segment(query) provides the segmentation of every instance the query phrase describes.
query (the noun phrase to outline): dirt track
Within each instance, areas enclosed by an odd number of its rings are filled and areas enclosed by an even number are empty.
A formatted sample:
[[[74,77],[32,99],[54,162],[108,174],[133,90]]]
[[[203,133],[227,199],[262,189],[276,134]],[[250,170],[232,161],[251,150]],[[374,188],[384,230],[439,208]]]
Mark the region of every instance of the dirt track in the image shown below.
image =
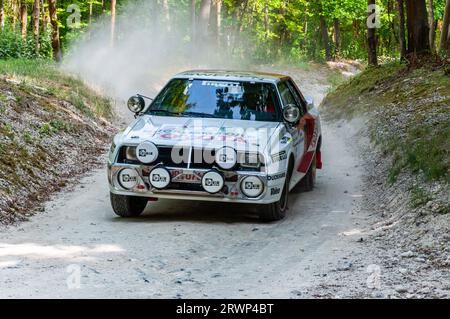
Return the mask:
[[[361,169],[357,157],[348,143],[348,128],[342,128],[324,123],[323,152],[324,170],[319,172],[316,189],[310,193],[291,194],[290,209],[287,217],[283,222],[268,224],[260,223],[247,206],[221,206],[211,203],[163,201],[149,204],[147,213],[140,218],[125,220],[115,216],[110,208],[105,169],[96,170],[82,180],[73,190],[64,192],[47,204],[45,212],[33,217],[31,221],[0,231],[0,298],[30,297],[107,298],[111,297],[226,298],[288,298],[329,296],[329,287],[341,287],[338,293],[331,296],[351,296],[354,288],[366,289],[368,260],[359,257],[361,246],[359,230],[368,225],[368,213],[356,209],[361,199]],[[312,92],[317,102],[326,90],[325,77],[297,73],[297,80],[304,91]],[[340,280],[337,274],[352,270],[352,281]],[[78,271],[81,277],[78,285]]]

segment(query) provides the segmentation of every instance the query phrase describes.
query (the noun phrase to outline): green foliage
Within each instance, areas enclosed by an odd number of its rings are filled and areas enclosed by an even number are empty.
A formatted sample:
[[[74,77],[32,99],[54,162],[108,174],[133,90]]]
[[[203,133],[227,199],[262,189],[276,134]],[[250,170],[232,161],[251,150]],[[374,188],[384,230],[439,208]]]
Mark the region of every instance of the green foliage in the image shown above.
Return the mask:
[[[13,130],[12,125],[8,123],[4,124],[0,127],[0,133],[4,136],[5,136],[11,140],[13,140],[15,136],[15,134]]]
[[[25,132],[23,136],[24,140],[26,143],[31,144],[33,141],[33,137],[29,132]]]
[[[228,46],[226,56],[251,57],[251,62],[262,63],[272,62],[276,60],[290,61],[295,64],[311,59],[321,61],[325,60],[325,52],[320,30],[320,15],[325,18],[329,40],[333,56],[340,58],[367,59],[366,32],[367,0],[298,0],[294,1],[278,0],[223,0],[220,35],[222,46]],[[63,51],[67,51],[73,41],[89,34],[93,27],[90,23],[107,22],[110,11],[110,2],[97,0],[73,0],[69,1],[57,1],[58,24]],[[130,16],[127,20],[140,22],[145,27],[154,24],[169,23],[175,30],[183,30],[184,34],[180,34],[180,41],[190,44],[193,40],[191,27],[191,0],[168,0],[171,21],[163,22],[164,12],[162,1],[152,0],[151,11],[147,0],[117,0],[117,14],[129,14],[127,10],[130,6],[138,6],[143,3],[148,5],[146,10],[141,10],[138,15]],[[28,1],[28,36],[22,41],[17,21],[16,32],[11,31],[11,10],[9,1],[4,1],[7,24],[0,38],[0,58],[37,58],[32,35],[32,1]],[[377,31],[379,56],[398,57],[398,31],[399,25],[396,2],[392,0],[376,0],[381,9],[381,27]],[[44,34],[41,38],[41,51],[38,57],[47,58],[51,56],[50,34]],[[442,21],[444,12],[445,0],[434,0],[435,19]],[[334,41],[335,30],[334,25],[335,21],[339,24],[341,39],[340,44]],[[76,26],[72,25],[78,13],[73,10],[75,4],[79,9],[80,24]],[[198,18],[202,1],[196,0],[196,13]],[[120,24],[116,31],[120,33]]]
[[[11,26],[6,25],[3,31],[0,31],[0,59],[23,58],[31,59],[34,58],[47,58],[51,57],[52,51],[51,45],[50,34],[45,34],[41,35],[40,40],[40,48],[39,53],[36,53],[35,46],[35,41],[32,34],[28,34],[26,38],[22,39],[20,32],[12,30]]]
[[[63,131],[63,132],[67,132],[71,130],[71,125],[62,120],[58,119],[54,119],[49,122],[42,125],[38,131],[38,133],[42,136],[49,136],[57,133]]]
[[[429,201],[433,199],[426,191],[418,186],[414,186],[410,191],[411,193],[411,206],[414,208],[422,207],[422,206],[426,205]]]

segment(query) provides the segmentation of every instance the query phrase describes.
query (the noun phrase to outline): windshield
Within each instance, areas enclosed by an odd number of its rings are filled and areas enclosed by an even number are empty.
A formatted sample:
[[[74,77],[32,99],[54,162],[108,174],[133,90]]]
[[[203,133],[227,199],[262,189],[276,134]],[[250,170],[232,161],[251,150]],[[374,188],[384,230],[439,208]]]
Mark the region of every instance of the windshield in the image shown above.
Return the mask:
[[[253,121],[279,121],[280,116],[279,111],[280,110],[275,85],[267,83],[241,82],[202,80],[173,79],[169,83],[155,99],[146,113],[167,116],[178,116],[205,117],[229,119]]]

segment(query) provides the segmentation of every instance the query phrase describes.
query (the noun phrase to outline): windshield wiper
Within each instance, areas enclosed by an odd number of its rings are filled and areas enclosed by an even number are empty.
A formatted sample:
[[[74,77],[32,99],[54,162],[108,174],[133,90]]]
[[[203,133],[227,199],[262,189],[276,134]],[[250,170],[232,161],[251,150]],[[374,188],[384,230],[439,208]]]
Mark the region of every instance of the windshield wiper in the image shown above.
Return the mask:
[[[223,118],[216,115],[206,113],[196,112],[185,112],[180,114],[180,115],[185,116],[194,116],[206,118]]]
[[[168,115],[173,115],[178,116],[181,114],[178,112],[172,112],[167,110],[159,109],[152,109],[147,112],[152,113],[162,113]]]
[[[182,113],[178,112],[174,112],[162,109],[152,109],[147,112],[152,113],[162,113],[166,115],[177,116],[184,116],[186,117],[190,116],[206,118],[223,118],[212,114],[197,112],[184,112]]]

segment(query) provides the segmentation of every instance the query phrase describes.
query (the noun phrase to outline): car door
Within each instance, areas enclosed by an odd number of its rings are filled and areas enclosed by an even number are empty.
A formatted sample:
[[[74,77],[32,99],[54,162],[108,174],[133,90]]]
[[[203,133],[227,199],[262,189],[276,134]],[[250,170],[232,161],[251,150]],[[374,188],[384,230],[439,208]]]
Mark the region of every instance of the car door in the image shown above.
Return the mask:
[[[283,108],[291,104],[296,105],[300,110],[301,114],[301,118],[303,118],[306,110],[305,106],[302,102],[301,98],[295,91],[290,80],[284,80],[279,83],[278,87],[283,105]],[[304,149],[305,143],[304,144],[305,134],[303,128],[299,125],[286,125],[287,129],[291,135],[293,140],[292,143],[293,152],[295,156],[295,168],[299,167],[302,158],[304,153]],[[296,184],[300,179],[302,177],[294,173],[292,179],[293,184]],[[296,168],[293,172],[297,172]]]
[[[297,170],[302,176],[306,174],[315,156],[317,143],[318,129],[319,122],[317,121],[317,117],[309,112],[306,100],[303,96],[300,91],[296,85],[293,81],[289,81],[288,84],[290,88],[298,102],[302,105],[303,109],[303,115],[298,125],[299,129],[303,131],[304,135],[304,152],[301,157],[302,159],[298,165]],[[319,169],[322,165],[320,160],[316,164]]]

